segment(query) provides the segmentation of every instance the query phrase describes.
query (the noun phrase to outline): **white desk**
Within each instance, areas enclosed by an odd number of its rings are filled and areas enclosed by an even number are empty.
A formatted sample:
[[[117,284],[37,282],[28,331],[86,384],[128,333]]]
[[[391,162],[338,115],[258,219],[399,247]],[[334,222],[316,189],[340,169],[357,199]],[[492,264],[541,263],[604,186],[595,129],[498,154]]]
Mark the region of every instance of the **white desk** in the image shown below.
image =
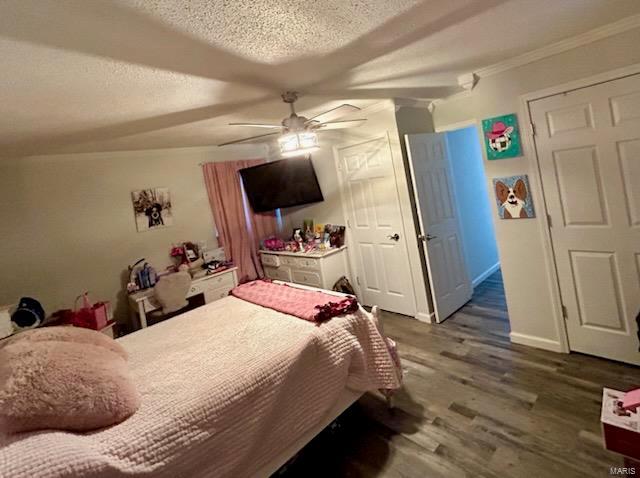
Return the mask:
[[[237,267],[233,267],[204,277],[193,280],[186,297],[189,298],[203,293],[205,303],[209,303],[227,296],[230,290],[238,284],[237,271]],[[129,294],[129,302],[131,309],[139,315],[141,328],[147,328],[146,313],[162,308],[155,298],[153,288]]]

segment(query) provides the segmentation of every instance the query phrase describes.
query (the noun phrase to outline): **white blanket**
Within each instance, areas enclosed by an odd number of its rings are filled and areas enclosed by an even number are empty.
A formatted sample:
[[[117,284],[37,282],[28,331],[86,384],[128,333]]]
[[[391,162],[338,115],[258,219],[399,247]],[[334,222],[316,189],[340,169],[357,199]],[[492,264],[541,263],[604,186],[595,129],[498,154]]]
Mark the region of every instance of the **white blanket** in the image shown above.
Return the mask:
[[[345,387],[360,391],[399,386],[397,374],[384,342],[371,316],[362,310],[348,316],[338,317],[319,326],[230,296],[162,323],[124,337],[120,341],[130,354],[130,365],[142,396],[142,407],[135,415],[119,425],[95,432],[82,434],[57,431],[48,431],[12,436],[0,435],[0,476],[13,478],[102,477],[146,476],[151,477],[249,477],[312,428],[334,404]]]

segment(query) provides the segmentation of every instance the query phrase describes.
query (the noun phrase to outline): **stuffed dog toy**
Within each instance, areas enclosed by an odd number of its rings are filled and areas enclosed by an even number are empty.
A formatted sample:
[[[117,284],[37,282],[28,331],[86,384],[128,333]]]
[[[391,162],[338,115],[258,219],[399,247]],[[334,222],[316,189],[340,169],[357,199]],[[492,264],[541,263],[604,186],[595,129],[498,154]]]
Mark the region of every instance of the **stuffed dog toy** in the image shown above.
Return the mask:
[[[505,219],[520,218],[527,218],[528,216],[524,207],[527,197],[527,189],[523,179],[518,179],[513,188],[508,187],[507,185],[500,181],[497,182],[495,186],[496,190],[496,196],[504,209],[503,218]]]

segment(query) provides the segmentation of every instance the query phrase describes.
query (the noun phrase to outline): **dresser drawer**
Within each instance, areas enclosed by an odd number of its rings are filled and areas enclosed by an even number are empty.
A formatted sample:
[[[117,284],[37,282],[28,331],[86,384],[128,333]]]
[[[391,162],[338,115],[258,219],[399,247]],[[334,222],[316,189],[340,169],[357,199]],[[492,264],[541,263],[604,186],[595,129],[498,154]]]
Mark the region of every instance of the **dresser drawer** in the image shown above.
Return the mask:
[[[187,297],[207,292],[206,291],[217,289],[222,287],[233,288],[234,286],[233,273],[229,272],[199,280],[192,282]]]
[[[281,256],[280,259],[282,264],[289,266],[296,267],[298,264],[298,259],[294,257],[288,256]]]
[[[297,258],[297,264],[298,268],[311,269],[316,270],[320,270],[320,262],[318,259],[310,258]]]
[[[313,258],[297,257],[285,256],[281,256],[281,263],[294,268],[303,269],[307,269],[320,270],[320,260]]]
[[[299,270],[294,270],[292,273],[293,278],[293,282],[316,287],[322,287],[322,280],[320,274],[316,272]]]
[[[280,257],[276,255],[270,254],[261,254],[261,261],[263,265],[276,267],[280,266]]]
[[[206,304],[207,303],[222,299],[228,296],[230,291],[234,287],[230,287],[226,286],[228,287],[223,287],[211,290],[207,290],[204,294]]]
[[[291,275],[291,270],[286,267],[277,267],[279,268],[271,267],[264,267],[265,276],[271,279],[284,281],[288,282],[292,282]]]

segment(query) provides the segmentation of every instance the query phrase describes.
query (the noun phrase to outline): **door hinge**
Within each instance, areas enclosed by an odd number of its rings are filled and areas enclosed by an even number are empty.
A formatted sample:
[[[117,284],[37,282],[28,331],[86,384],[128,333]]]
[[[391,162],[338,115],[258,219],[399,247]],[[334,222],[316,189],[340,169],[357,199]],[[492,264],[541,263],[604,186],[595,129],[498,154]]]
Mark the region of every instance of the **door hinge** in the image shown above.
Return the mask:
[[[566,320],[568,319],[568,315],[566,306],[564,305],[561,306],[562,314],[563,318]]]
[[[536,135],[536,127],[534,123],[532,121],[530,124],[530,130],[531,136],[535,137]]]
[[[548,224],[549,227],[553,227],[552,224],[552,218],[550,214],[547,214],[547,218]]]

